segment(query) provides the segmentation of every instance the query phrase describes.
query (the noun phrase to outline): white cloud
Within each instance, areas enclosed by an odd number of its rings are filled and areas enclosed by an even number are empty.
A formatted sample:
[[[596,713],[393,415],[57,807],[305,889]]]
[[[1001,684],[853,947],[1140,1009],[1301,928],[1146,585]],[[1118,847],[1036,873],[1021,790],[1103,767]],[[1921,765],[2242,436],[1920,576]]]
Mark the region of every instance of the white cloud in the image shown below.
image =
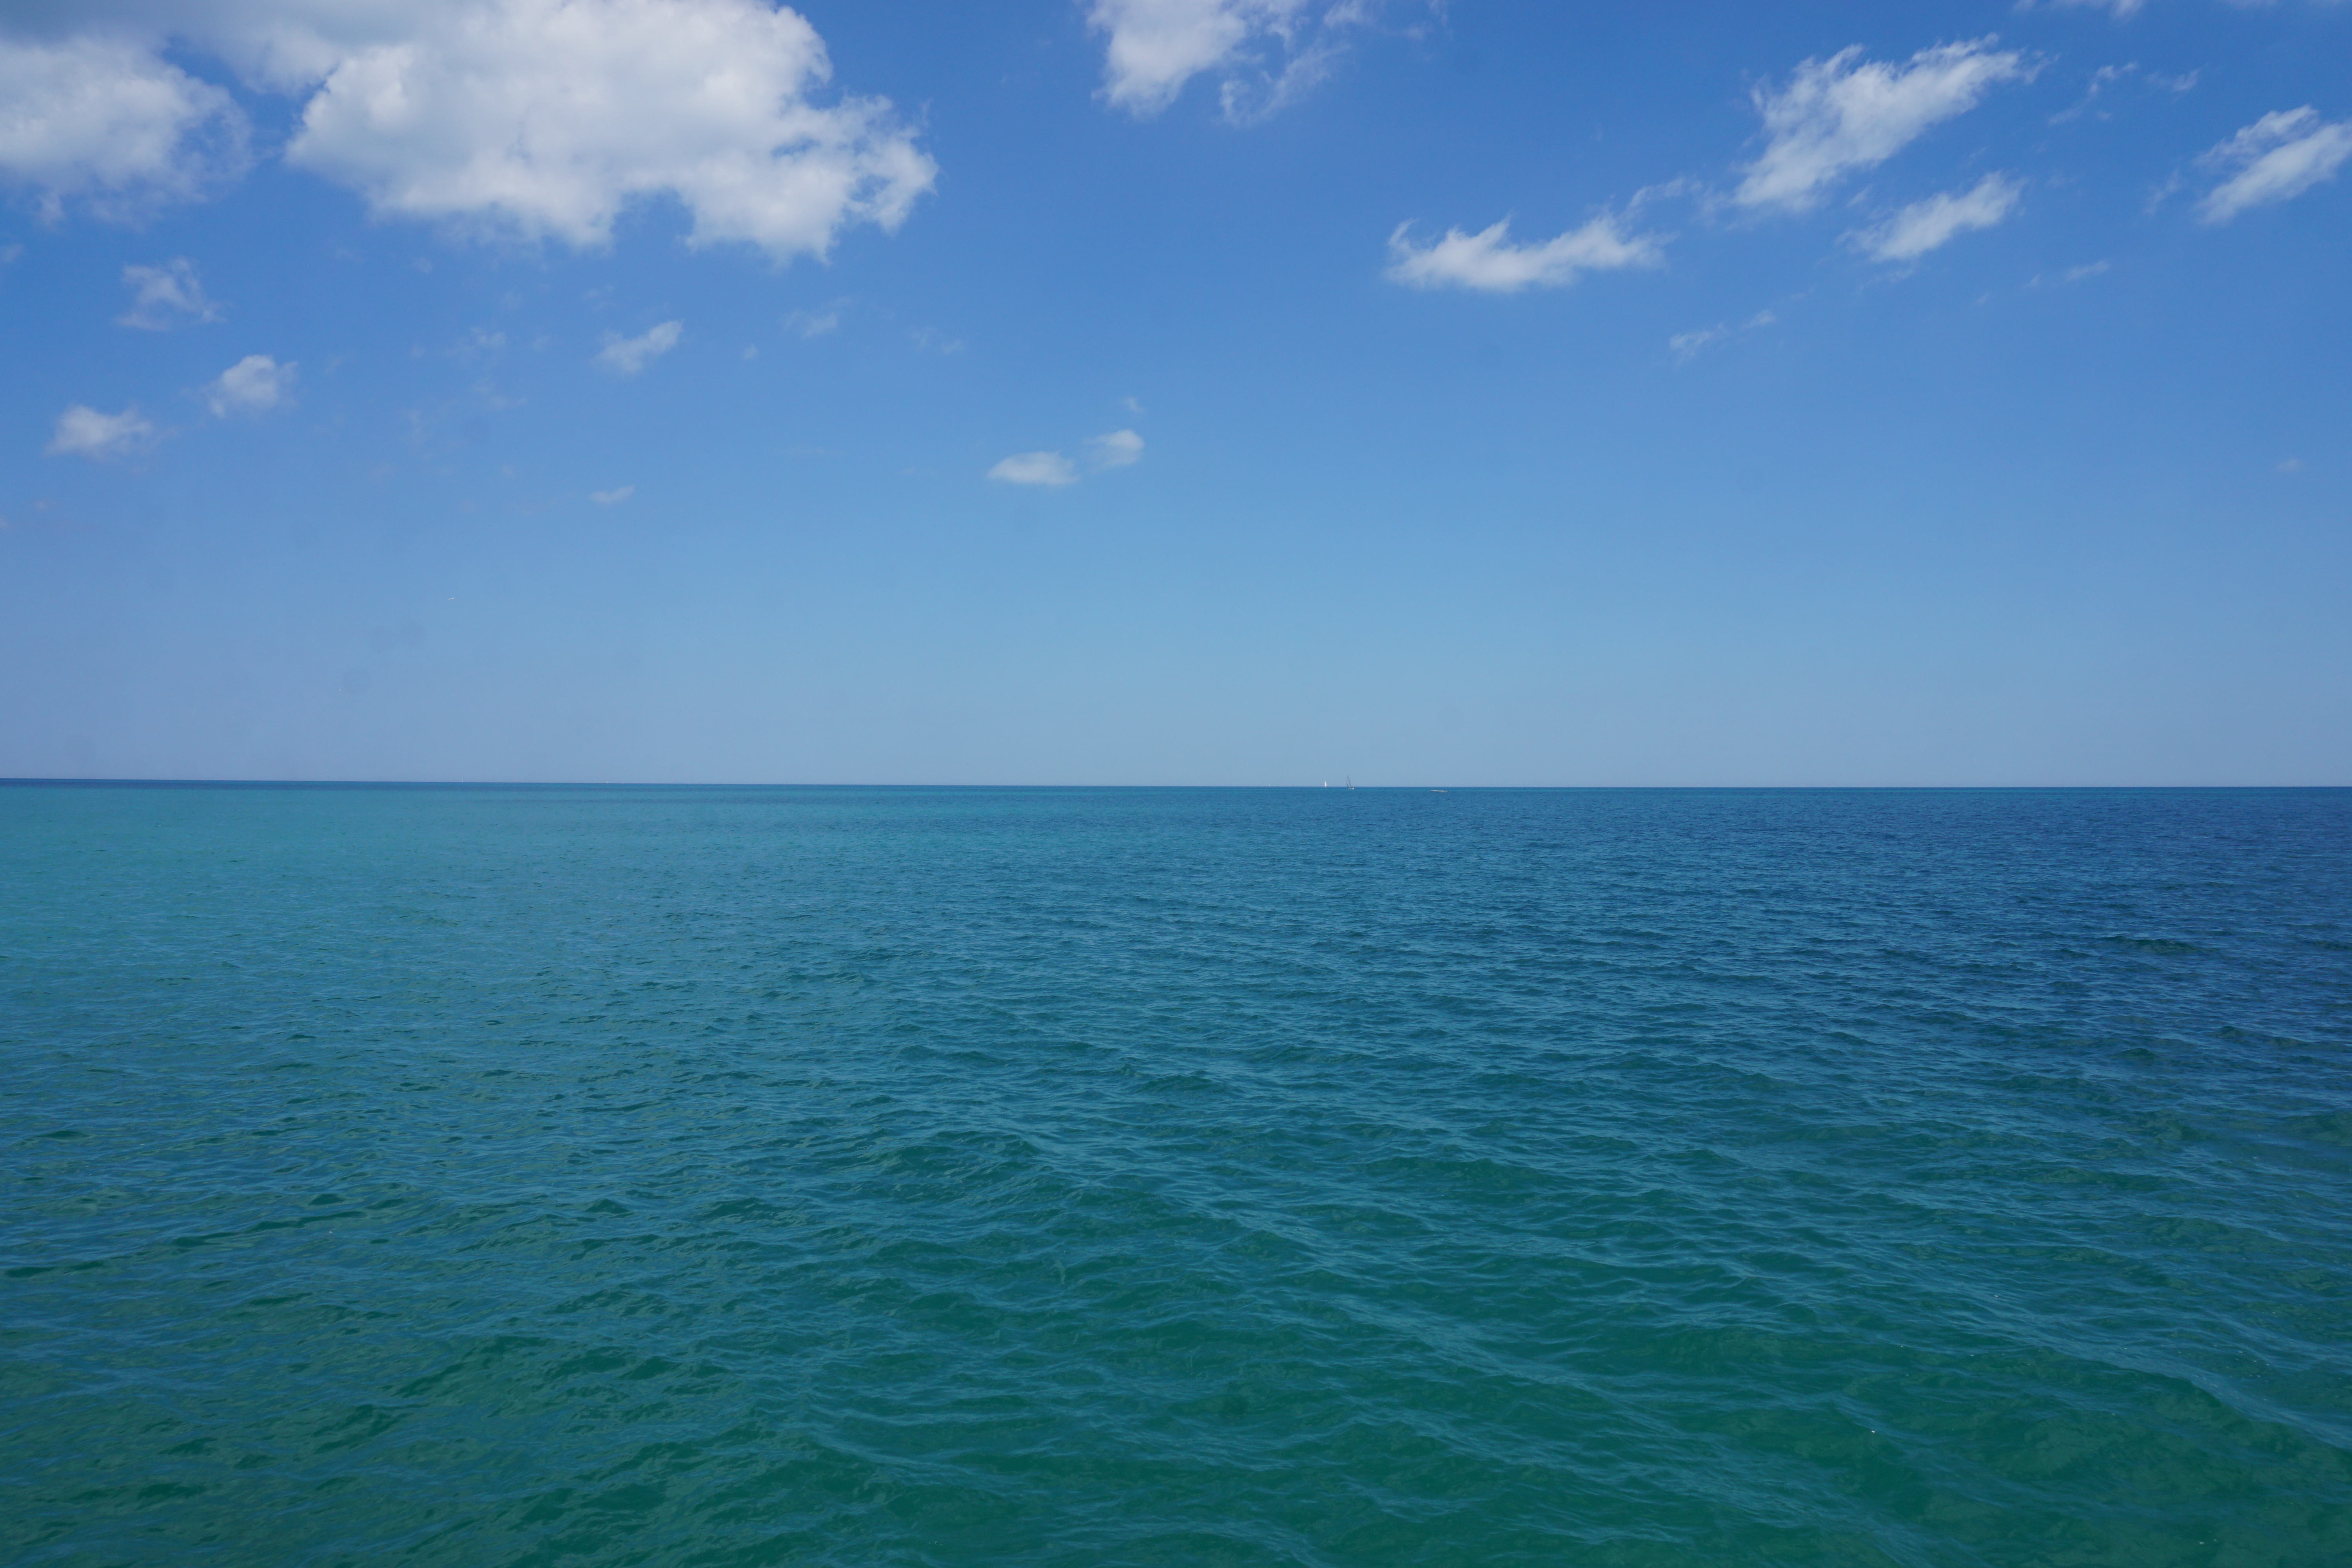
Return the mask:
[[[2314,108],[2306,107],[2268,114],[2207,153],[2198,162],[2208,170],[2236,170],[2235,174],[2209,194],[2200,205],[2200,218],[2208,225],[2224,224],[2249,208],[2289,200],[2332,178],[2352,154],[2352,121],[2323,122]]]
[[[218,321],[223,314],[219,304],[207,296],[190,260],[181,257],[161,267],[126,266],[121,279],[133,294],[132,308],[116,320],[124,326],[153,331],[167,331],[177,326]]]
[[[1037,451],[1010,456],[1001,460],[988,471],[988,478],[1013,484],[1055,487],[1075,483],[1079,477],[1070,460],[1057,451]]]
[[[212,181],[241,172],[245,164],[246,119],[226,92],[163,60],[141,42],[110,32],[48,40],[0,37],[0,180],[36,188],[46,218],[57,220],[72,199],[108,217],[134,217],[165,202],[194,198]]]
[[[624,485],[612,489],[592,492],[588,498],[597,506],[611,507],[625,503],[634,494],[634,485]]]
[[[633,377],[648,363],[671,351],[680,340],[683,324],[676,320],[660,323],[635,338],[620,338],[616,334],[609,335],[606,343],[595,357],[596,363],[617,374]]]
[[[785,318],[784,324],[787,330],[794,331],[803,339],[812,339],[835,331],[842,322],[838,309],[831,309],[822,312],[794,311]]]
[[[215,416],[225,417],[237,414],[258,414],[279,405],[290,393],[298,369],[292,362],[280,366],[270,355],[252,354],[242,359],[204,388],[207,405]]]
[[[1748,169],[1734,197],[1740,205],[1802,211],[1818,205],[1831,185],[1849,173],[1882,163],[1934,126],[1974,108],[1994,85],[2030,79],[2036,68],[2018,52],[1994,52],[1997,38],[1990,37],[1921,49],[1902,65],[1865,61],[1859,45],[1822,61],[1808,59],[1798,67],[1785,89],[1759,89],[1753,96],[1768,136],[1764,153]]]
[[[1709,346],[1729,336],[1729,328],[1719,326],[1696,330],[1674,335],[1668,341],[1669,350],[1678,361],[1686,362]]]
[[[1717,343],[1745,336],[1778,323],[1780,319],[1776,311],[1769,308],[1759,310],[1736,327],[1720,323],[1710,328],[1699,329],[1675,335],[1668,340],[1668,350],[1679,363],[1687,363],[1703,351]]]
[[[0,166],[59,190],[193,185],[193,133],[213,120],[241,126],[226,96],[163,61],[166,42],[222,58],[253,87],[302,100],[287,160],[359,190],[378,216],[423,218],[595,247],[631,204],[669,194],[691,218],[690,243],[750,242],[779,258],[825,254],[844,226],[865,222],[895,230],[935,178],[935,166],[880,99],[818,100],[832,69],[822,39],[797,12],[754,0],[89,0],[74,12],[84,32],[55,43],[0,45]],[[82,70],[89,82],[51,85],[61,70],[52,55]],[[131,106],[109,116],[94,106],[117,100]]]
[[[2022,185],[2000,174],[1990,174],[1966,192],[1940,194],[1906,206],[1879,226],[1848,236],[1849,241],[1877,261],[1912,261],[1963,233],[1995,226],[2015,212],[2022,194]]]
[[[1107,35],[1104,95],[1110,103],[1141,118],[1164,110],[1192,78],[1231,62],[1253,38],[1273,37],[1286,43],[1294,37],[1309,6],[1309,0],[1090,0],[1087,11],[1091,29]]]
[[[1582,272],[1657,265],[1663,258],[1658,239],[1651,236],[1624,234],[1615,215],[1604,213],[1581,227],[1538,244],[1510,244],[1507,217],[1472,236],[1454,227],[1427,247],[1416,246],[1409,237],[1410,224],[1400,225],[1389,237],[1391,262],[1386,274],[1391,281],[1424,289],[1456,287],[1510,293],[1529,286],[1558,287],[1572,283]]]
[[[1143,438],[1132,429],[1121,429],[1092,438],[1088,443],[1092,466],[1098,471],[1134,464],[1141,458],[1145,444]]]
[[[1163,111],[1196,76],[1218,75],[1221,112],[1232,123],[1251,123],[1274,113],[1327,78],[1346,51],[1349,30],[1377,26],[1388,0],[1084,0],[1091,30],[1106,36],[1103,99],[1141,119]],[[1441,15],[1444,0],[1419,0]]]
[[[69,406],[58,418],[52,439],[46,450],[50,455],[75,455],[100,460],[129,455],[150,446],[156,434],[154,426],[132,405],[115,415],[107,415],[79,404]]]
[[[1076,483],[1081,477],[1077,466],[1059,451],[1034,451],[1012,455],[1001,460],[989,469],[987,478],[1008,483],[1031,486],[1060,487]],[[1121,429],[1093,437],[1086,443],[1087,468],[1097,473],[1139,462],[1145,445],[1143,438],[1132,429]]]
[[[693,216],[692,242],[750,240],[779,257],[825,253],[844,224],[866,220],[894,229],[933,180],[936,168],[879,100],[854,100],[822,108],[808,100],[831,71],[821,39],[797,13],[735,0],[496,0],[428,38],[384,40],[341,59],[307,106],[288,158],[360,188],[379,212],[435,218],[485,218],[584,247],[604,244],[625,204],[660,192],[675,193]]]

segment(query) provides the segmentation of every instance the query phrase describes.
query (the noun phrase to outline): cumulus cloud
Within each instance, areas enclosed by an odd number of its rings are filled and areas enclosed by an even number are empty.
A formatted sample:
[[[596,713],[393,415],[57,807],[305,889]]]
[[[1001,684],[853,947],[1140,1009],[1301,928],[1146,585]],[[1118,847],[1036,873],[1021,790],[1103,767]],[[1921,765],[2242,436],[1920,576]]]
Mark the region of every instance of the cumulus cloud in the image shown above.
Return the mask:
[[[265,353],[246,356],[205,386],[204,393],[208,407],[216,417],[258,414],[280,405],[290,394],[298,369],[292,362],[282,365]]]
[[[132,405],[115,415],[105,415],[87,405],[76,404],[68,407],[58,418],[52,439],[46,449],[48,455],[77,455],[99,461],[136,453],[152,443],[156,434],[154,426]]]
[[[625,503],[634,494],[634,485],[624,485],[611,489],[591,492],[589,499],[597,506],[611,507]]]
[[[1068,458],[1055,451],[1035,451],[1010,456],[998,462],[987,472],[990,479],[1018,485],[1058,487],[1075,483],[1079,476]]]
[[[671,351],[680,340],[683,324],[676,320],[660,323],[635,338],[621,338],[617,334],[610,335],[604,346],[595,357],[596,363],[607,370],[623,376],[635,376],[648,363]]]
[[[2206,196],[2200,206],[2200,219],[2210,226],[2226,223],[2249,208],[2287,201],[2336,176],[2352,153],[2352,121],[2324,122],[2312,106],[2268,114],[2207,153],[2198,162],[2210,171],[2235,171]]]
[[[1996,52],[1997,38],[1990,37],[1923,49],[1900,65],[1864,60],[1859,45],[1826,59],[1802,61],[1784,89],[1759,88],[1753,97],[1768,136],[1764,153],[1748,170],[1733,198],[1744,205],[1801,211],[1818,205],[1832,184],[1848,174],[1881,164],[1936,125],[1972,110],[1996,84],[2030,79],[2037,68],[2018,52]]]
[[[1121,429],[1091,438],[1087,444],[1092,466],[1098,471],[1132,465],[1140,460],[1145,446],[1143,438],[1133,429]]]
[[[193,186],[199,130],[215,121],[242,128],[227,96],[163,60],[166,43],[219,57],[255,88],[301,100],[287,161],[357,189],[379,216],[422,218],[596,247],[629,205],[667,194],[690,218],[689,244],[746,241],[782,258],[825,255],[844,227],[863,222],[895,230],[936,177],[934,164],[881,99],[820,97],[832,70],[822,39],[798,13],[756,0],[89,0],[76,11],[83,31],[0,50],[0,167],[58,193]]]
[[[2022,195],[2022,185],[2001,174],[1990,174],[1965,192],[1940,194],[1906,206],[1882,224],[1849,236],[1848,240],[1876,261],[1909,262],[1938,247],[1962,233],[1995,226],[2015,213]]]
[[[133,295],[131,309],[116,320],[123,326],[152,331],[167,331],[178,326],[218,321],[222,315],[221,307],[206,294],[190,260],[180,257],[161,267],[126,266],[121,279]]]
[[[55,222],[71,201],[110,218],[136,217],[165,203],[194,198],[215,181],[241,172],[246,163],[246,119],[226,92],[169,63],[137,40],[109,32],[52,39],[0,37],[0,180],[35,189],[45,217]]]
[[[1583,272],[1658,265],[1663,257],[1656,237],[1625,234],[1616,215],[1603,214],[1580,227],[1538,244],[1510,243],[1507,217],[1474,235],[1451,227],[1442,238],[1422,247],[1410,238],[1410,223],[1398,226],[1388,239],[1391,260],[1386,275],[1392,281],[1422,289],[1454,287],[1511,293],[1530,286],[1557,287],[1570,284]]]
[[[742,0],[486,0],[433,37],[380,41],[343,58],[308,105],[288,158],[359,188],[379,213],[433,218],[484,218],[588,247],[606,242],[617,214],[632,198],[673,192],[693,216],[692,242],[748,240],[780,257],[825,253],[844,224],[867,220],[895,229],[934,179],[935,168],[879,100],[854,99],[821,108],[809,96],[831,73],[822,40],[797,13]]]

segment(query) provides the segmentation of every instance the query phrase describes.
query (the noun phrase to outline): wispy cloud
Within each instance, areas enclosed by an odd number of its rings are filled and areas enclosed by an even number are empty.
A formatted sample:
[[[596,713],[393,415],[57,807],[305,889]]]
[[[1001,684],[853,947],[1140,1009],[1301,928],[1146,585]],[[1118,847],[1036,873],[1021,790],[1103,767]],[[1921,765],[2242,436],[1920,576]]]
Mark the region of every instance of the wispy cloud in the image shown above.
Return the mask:
[[[1079,476],[1071,461],[1061,453],[1054,451],[1035,451],[1010,456],[1001,460],[988,471],[988,478],[1006,483],[1028,486],[1060,487],[1076,483]]]
[[[2053,279],[2038,274],[2029,279],[2025,287],[2031,289],[2041,288],[2046,283],[2053,283],[2057,286],[2068,286],[2104,275],[2112,269],[2112,261],[2102,259],[2097,261],[2075,266],[2065,269]]]
[[[191,261],[181,257],[160,267],[128,266],[123,268],[122,283],[133,292],[132,307],[117,320],[120,325],[149,331],[167,331],[177,327],[221,321],[223,308],[207,295]]]
[[[1738,326],[1722,323],[1674,335],[1668,341],[1668,351],[1679,363],[1687,363],[1706,349],[1748,334],[1777,323],[1780,319],[1774,310],[1768,309],[1759,311]]]
[[[1374,25],[1384,0],[1085,0],[1089,28],[1106,38],[1103,98],[1113,106],[1142,119],[1162,112],[1196,77],[1220,76],[1220,109],[1227,121],[1240,125],[1262,120],[1297,99],[1327,77],[1346,51],[1349,32]],[[1442,11],[1442,0],[1425,0],[1432,11]]]
[[[1743,205],[1800,211],[1818,205],[1832,185],[1852,172],[1875,167],[1932,128],[1975,108],[1996,84],[2030,79],[2037,68],[2019,51],[1996,52],[1997,37],[1923,48],[1900,65],[1865,60],[1858,45],[1824,60],[1806,59],[1782,89],[1759,88],[1753,97],[1768,138],[1764,153],[1748,169],[1733,199]]]
[[[298,372],[294,363],[280,364],[268,354],[247,355],[204,387],[206,405],[216,417],[258,414],[278,406],[289,395]]]
[[[1995,226],[2015,213],[2022,195],[2022,185],[2001,174],[1989,174],[1967,192],[1940,194],[1906,206],[1881,225],[1849,235],[1847,240],[1876,261],[1908,262],[1939,247],[1962,233]]]
[[[1674,335],[1668,341],[1669,352],[1679,361],[1686,362],[1706,348],[1728,337],[1728,328],[1720,325],[1713,327],[1695,330]]]
[[[1561,287],[1571,283],[1584,272],[1654,266],[1664,258],[1657,237],[1625,233],[1617,215],[1604,213],[1580,227],[1538,244],[1514,244],[1508,238],[1509,219],[1504,219],[1473,235],[1455,228],[1424,247],[1411,239],[1411,223],[1400,224],[1388,239],[1391,260],[1385,275],[1392,281],[1420,289],[1463,288],[1493,292],[1515,292],[1528,287]]]
[[[2205,197],[2200,207],[2200,220],[2209,225],[2225,224],[2250,208],[2287,201],[2336,176],[2352,153],[2352,121],[2325,122],[2311,106],[2265,115],[2200,157],[2199,165],[2210,171],[2236,171]]]
[[[78,404],[68,406],[58,418],[52,439],[46,449],[48,455],[76,455],[98,461],[128,456],[147,448],[156,437],[156,428],[132,405],[115,415],[103,414],[89,406]]]
[[[838,331],[842,321],[840,308],[836,306],[821,311],[795,310],[785,317],[783,324],[786,330],[803,339],[814,339]]]
[[[590,493],[589,500],[600,507],[614,507],[626,502],[634,494],[634,485],[624,485],[616,488]]]
[[[635,376],[650,363],[672,351],[680,340],[683,323],[676,321],[663,321],[635,338],[623,338],[612,333],[594,359],[598,364],[618,375]]]

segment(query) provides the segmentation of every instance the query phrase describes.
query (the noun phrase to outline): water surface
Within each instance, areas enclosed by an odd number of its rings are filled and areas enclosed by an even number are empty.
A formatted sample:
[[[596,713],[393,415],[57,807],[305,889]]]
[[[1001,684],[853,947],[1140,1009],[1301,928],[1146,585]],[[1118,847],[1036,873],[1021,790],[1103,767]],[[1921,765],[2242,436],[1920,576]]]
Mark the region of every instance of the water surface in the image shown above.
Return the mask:
[[[157,789],[0,788],[0,1559],[21,1564],[1707,1565],[2343,1564],[2352,1541],[2352,792],[1632,792]]]

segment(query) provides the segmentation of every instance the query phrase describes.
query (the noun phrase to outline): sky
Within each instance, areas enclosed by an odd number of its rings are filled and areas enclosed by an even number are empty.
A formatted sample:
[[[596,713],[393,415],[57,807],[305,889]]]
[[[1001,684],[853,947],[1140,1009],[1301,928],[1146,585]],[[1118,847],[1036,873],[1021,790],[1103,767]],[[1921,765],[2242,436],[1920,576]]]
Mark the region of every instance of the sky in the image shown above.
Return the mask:
[[[1714,785],[2352,784],[2352,0],[1609,5],[1481,0],[0,0],[0,777],[818,784]]]

